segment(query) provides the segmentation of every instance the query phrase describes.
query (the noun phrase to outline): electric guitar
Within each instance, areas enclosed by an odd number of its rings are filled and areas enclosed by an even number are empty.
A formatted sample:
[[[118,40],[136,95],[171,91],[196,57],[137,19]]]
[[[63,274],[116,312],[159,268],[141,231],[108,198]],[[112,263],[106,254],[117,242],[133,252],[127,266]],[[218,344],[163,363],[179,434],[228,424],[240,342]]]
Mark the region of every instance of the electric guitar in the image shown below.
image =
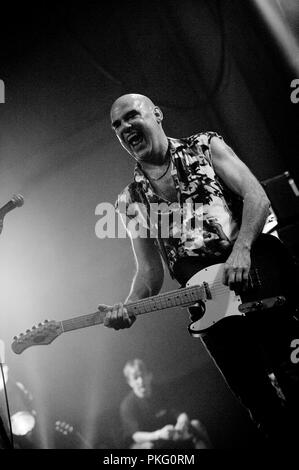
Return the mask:
[[[271,235],[261,235],[251,248],[251,267],[249,275],[249,287],[242,293],[237,294],[222,283],[224,264],[215,264],[199,271],[190,278],[185,287],[126,304],[128,314],[140,315],[175,307],[190,307],[195,308],[200,302],[201,306],[198,310],[198,314],[201,318],[190,324],[188,328],[191,335],[196,336],[207,330],[227,316],[236,315],[245,315],[254,312],[268,310],[274,308],[291,307],[295,304],[294,291],[295,293],[293,267],[285,248],[279,239]],[[31,346],[51,344],[60,334],[79,329],[104,323],[105,311],[97,311],[90,314],[82,315],[61,321],[46,321],[15,337],[11,349],[18,355]]]

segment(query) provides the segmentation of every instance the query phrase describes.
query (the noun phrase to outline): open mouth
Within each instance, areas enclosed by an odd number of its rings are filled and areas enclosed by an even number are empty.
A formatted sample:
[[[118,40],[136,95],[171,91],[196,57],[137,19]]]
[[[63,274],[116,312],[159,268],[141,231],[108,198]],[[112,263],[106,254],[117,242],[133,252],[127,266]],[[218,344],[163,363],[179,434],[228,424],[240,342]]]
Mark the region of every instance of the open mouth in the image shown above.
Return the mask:
[[[134,131],[127,137],[127,141],[130,146],[134,148],[135,147],[136,147],[143,141],[143,137],[142,133],[135,131]]]

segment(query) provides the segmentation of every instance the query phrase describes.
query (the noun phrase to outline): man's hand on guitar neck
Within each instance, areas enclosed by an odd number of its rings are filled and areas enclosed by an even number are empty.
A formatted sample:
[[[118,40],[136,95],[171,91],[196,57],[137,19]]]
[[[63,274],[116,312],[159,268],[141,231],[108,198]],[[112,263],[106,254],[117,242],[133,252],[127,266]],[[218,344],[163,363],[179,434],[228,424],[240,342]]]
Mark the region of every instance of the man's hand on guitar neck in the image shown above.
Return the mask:
[[[106,314],[103,322],[104,326],[117,330],[131,327],[134,322],[135,322],[136,318],[134,315],[129,315],[127,310],[123,303],[118,303],[111,306],[106,305],[101,303],[98,307],[99,311]]]

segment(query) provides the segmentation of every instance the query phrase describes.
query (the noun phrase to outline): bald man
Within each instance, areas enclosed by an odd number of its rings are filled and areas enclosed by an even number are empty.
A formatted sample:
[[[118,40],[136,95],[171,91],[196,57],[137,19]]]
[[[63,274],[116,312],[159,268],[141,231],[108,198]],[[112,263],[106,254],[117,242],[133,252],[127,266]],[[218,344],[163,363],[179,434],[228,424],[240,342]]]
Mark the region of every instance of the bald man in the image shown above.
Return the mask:
[[[231,192],[243,199],[243,214],[242,223],[238,223],[237,216],[228,212],[223,201],[223,224],[233,241],[233,249],[226,262],[224,283],[237,290],[247,285],[250,266],[250,247],[262,229],[269,212],[269,201],[263,189],[256,179],[245,165],[224,142],[222,138],[213,132],[199,134],[188,139],[169,139],[162,128],[163,112],[148,98],[139,94],[128,94],[116,99],[111,108],[111,119],[112,127],[121,144],[137,163],[134,183],[124,190],[121,196],[131,201],[131,192],[137,187],[136,176],[143,179],[160,201],[171,203],[178,202],[180,198],[180,186],[172,175],[176,161],[173,157],[178,151],[179,147],[186,146],[203,158],[205,165],[209,163],[216,178],[220,178]],[[133,250],[137,265],[137,270],[131,290],[126,302],[137,300],[159,292],[163,282],[163,270],[160,253],[156,249],[155,239],[140,237],[132,240]],[[121,305],[107,312],[106,326],[123,328],[131,325],[134,319],[127,316],[125,309]],[[207,217],[208,222],[216,217]],[[181,250],[185,256],[187,250]],[[209,175],[202,175],[206,180]],[[143,189],[147,186],[142,181]],[[196,177],[200,182],[200,174]],[[219,204],[219,200],[215,200],[215,204]],[[191,249],[191,257],[195,254]],[[223,191],[219,186],[221,196]],[[211,216],[215,213],[211,209]]]
[[[201,132],[189,137],[177,139],[167,137],[163,129],[163,112],[149,98],[139,94],[128,94],[116,99],[111,108],[111,125],[121,144],[136,162],[133,182],[126,187],[118,197],[117,207],[131,239],[136,265],[136,272],[125,304],[160,293],[164,278],[163,259],[173,278],[184,285],[190,277],[205,266],[225,262],[223,283],[239,293],[247,289],[251,259],[251,249],[262,231],[269,212],[269,201],[262,187],[248,168],[216,132]],[[251,319],[243,316],[229,316],[202,334],[201,338],[233,391],[241,400],[266,436],[275,440],[277,427],[286,425],[283,407],[272,386],[259,347],[258,338],[252,339],[257,329],[252,328]],[[140,217],[140,237],[132,234],[130,222],[133,216],[129,209],[137,203],[149,208],[152,203],[167,203],[170,213],[180,209],[185,203],[202,204],[203,212],[198,215],[201,229],[196,228],[196,224],[190,224],[186,232],[178,226],[177,217],[173,217],[167,237],[162,238],[145,235],[155,222]],[[112,306],[99,305],[99,310],[105,313],[105,326],[116,329],[131,327],[136,318],[130,315],[122,302]],[[264,325],[260,321],[261,336],[273,337],[270,354],[277,356],[277,338],[282,333],[269,329],[269,321]],[[286,361],[289,353],[287,339],[279,356]]]

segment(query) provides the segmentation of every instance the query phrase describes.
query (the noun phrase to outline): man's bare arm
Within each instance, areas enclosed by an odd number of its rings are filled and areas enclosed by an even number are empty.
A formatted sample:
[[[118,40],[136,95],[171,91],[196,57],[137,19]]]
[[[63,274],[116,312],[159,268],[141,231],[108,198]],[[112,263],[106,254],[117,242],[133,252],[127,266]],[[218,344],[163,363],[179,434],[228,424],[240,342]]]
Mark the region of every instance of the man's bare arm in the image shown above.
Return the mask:
[[[132,437],[135,442],[138,443],[150,442],[154,442],[158,440],[171,440],[174,434],[174,426],[172,425],[165,425],[164,427],[155,431],[150,432],[142,431],[136,431],[133,435]]]
[[[152,238],[131,238],[132,248],[134,255],[136,266],[136,272],[131,287],[130,292],[126,300],[126,303],[153,295],[158,294],[162,286],[164,278],[164,271],[160,255]]]
[[[235,289],[247,286],[248,281],[248,277],[251,261],[250,252],[252,244],[263,229],[266,219],[269,213],[270,204],[266,194],[259,182],[244,163],[238,158],[231,148],[220,139],[216,137],[211,140],[211,148],[213,164],[217,174],[231,190],[243,198],[243,207],[241,227],[233,248],[232,252],[227,261],[225,267],[224,283]]]
[[[154,242],[154,238],[144,237],[139,237],[135,238],[131,236],[131,240],[136,266],[136,272],[131,286],[130,291],[125,303],[132,302],[149,296],[158,294],[162,286],[164,278],[164,270],[160,254]],[[117,329],[129,328],[135,321],[135,316],[129,315],[123,303],[119,303],[112,306],[100,305],[98,310],[106,312],[106,316],[104,321],[104,325],[111,328]]]

